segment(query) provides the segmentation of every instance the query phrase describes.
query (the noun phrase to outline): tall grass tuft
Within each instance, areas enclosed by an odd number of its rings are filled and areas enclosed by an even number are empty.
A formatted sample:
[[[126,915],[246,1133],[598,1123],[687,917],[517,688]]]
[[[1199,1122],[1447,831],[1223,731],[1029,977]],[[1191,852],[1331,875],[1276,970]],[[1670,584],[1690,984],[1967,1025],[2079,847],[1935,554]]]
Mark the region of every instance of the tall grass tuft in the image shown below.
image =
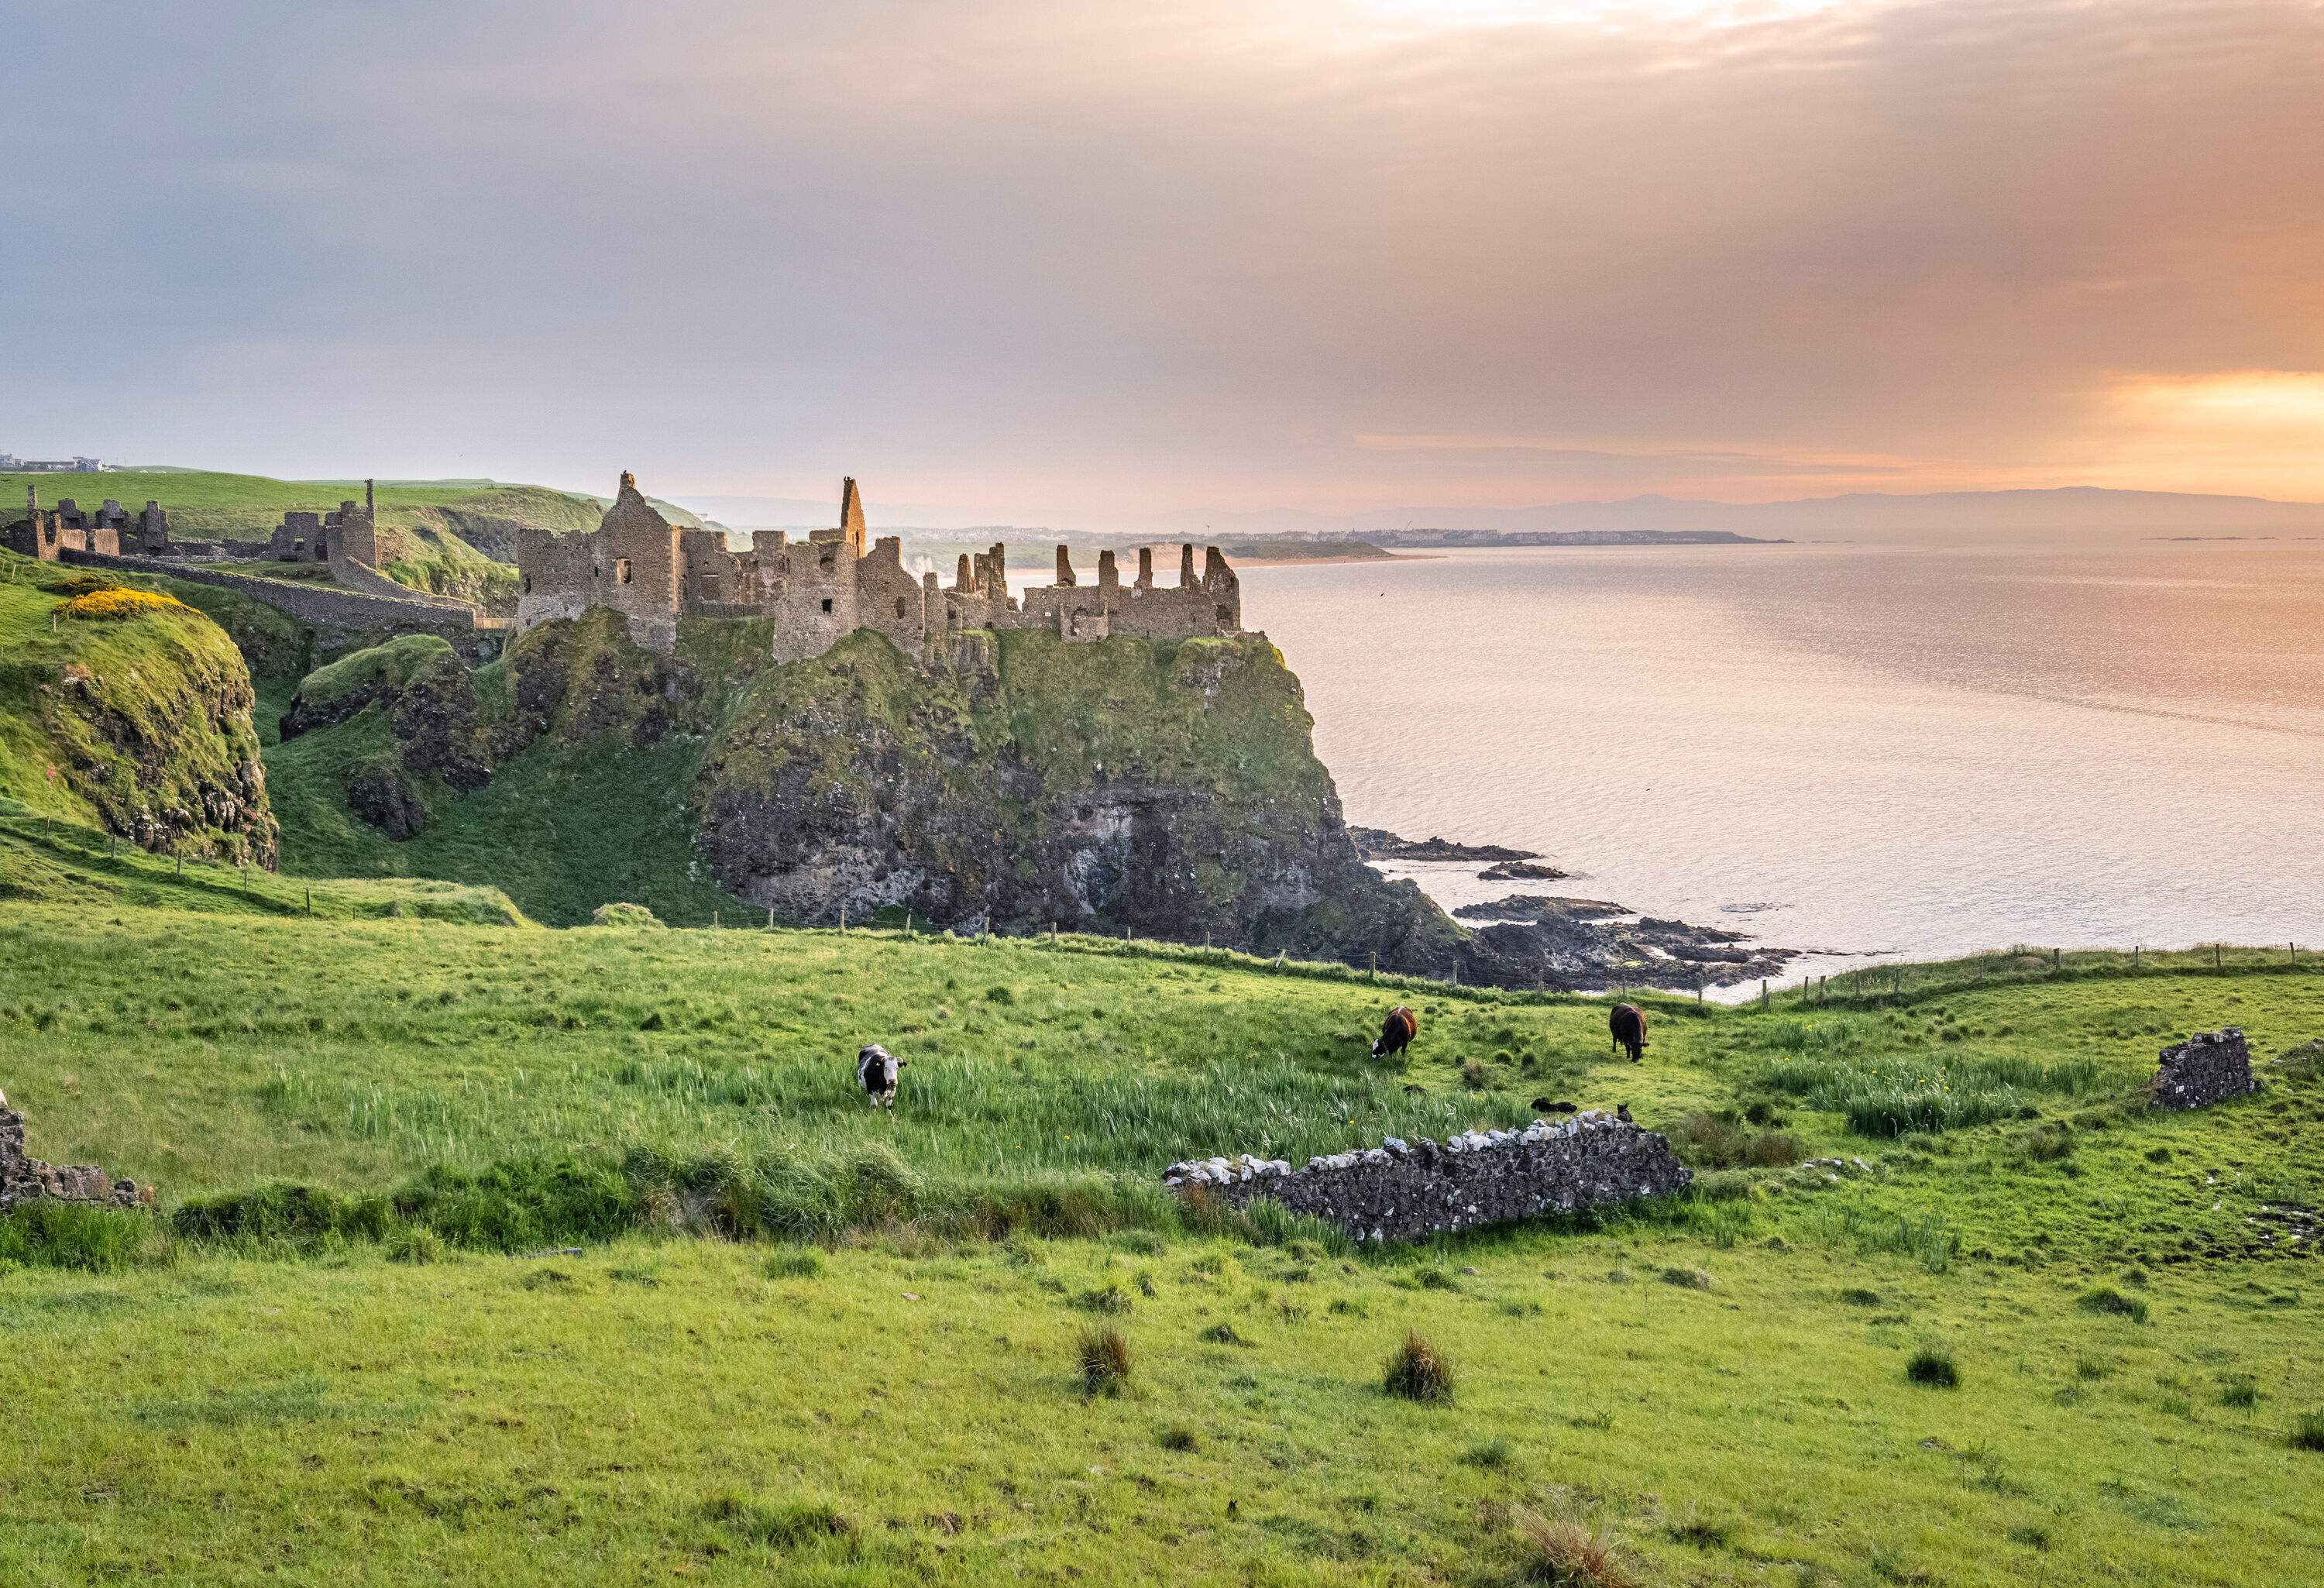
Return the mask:
[[[1422,1403],[1449,1402],[1454,1394],[1454,1373],[1451,1363],[1434,1344],[1416,1332],[1407,1332],[1402,1343],[1386,1360],[1383,1386],[1387,1393]]]
[[[1610,1528],[1592,1523],[1571,1507],[1549,1513],[1516,1506],[1509,1514],[1518,1557],[1518,1574],[1523,1580],[1560,1588],[1639,1588],[1640,1579],[1633,1573]]]
[[[1949,1389],[1957,1388],[1960,1380],[1958,1363],[1950,1353],[1940,1347],[1929,1346],[1916,1351],[1906,1362],[1905,1376],[1909,1381],[1925,1387]]]
[[[1076,1341],[1076,1359],[1084,1392],[1093,1395],[1119,1393],[1132,1374],[1133,1360],[1129,1342],[1120,1330],[1110,1327],[1086,1329]]]

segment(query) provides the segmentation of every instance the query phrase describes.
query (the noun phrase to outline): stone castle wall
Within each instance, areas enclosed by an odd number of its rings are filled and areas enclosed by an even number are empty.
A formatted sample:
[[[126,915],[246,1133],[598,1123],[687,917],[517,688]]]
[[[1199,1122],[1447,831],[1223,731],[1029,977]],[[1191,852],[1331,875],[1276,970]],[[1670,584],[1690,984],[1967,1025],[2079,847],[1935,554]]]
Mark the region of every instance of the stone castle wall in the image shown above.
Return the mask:
[[[128,1207],[150,1204],[153,1199],[152,1190],[126,1179],[115,1180],[95,1166],[53,1166],[30,1157],[25,1149],[24,1115],[7,1107],[5,1097],[0,1097],[0,1214],[17,1205],[43,1198]]]
[[[2246,1038],[2239,1029],[2228,1028],[2216,1031],[2195,1034],[2183,1041],[2161,1050],[2159,1069],[2150,1084],[2149,1095],[2153,1106],[2176,1109],[2202,1107],[2253,1093],[2259,1087],[2252,1074]]]
[[[868,544],[863,506],[853,479],[844,483],[839,526],[795,540],[785,531],[755,531],[749,552],[728,550],[722,532],[674,527],[652,508],[624,473],[616,499],[596,531],[580,535],[527,531],[519,536],[519,630],[604,605],[624,613],[637,642],[662,651],[673,649],[679,615],[762,615],[771,620],[774,660],[786,662],[817,656],[858,629],[874,629],[925,665],[933,665],[964,631],[1043,627],[1070,639],[1095,640],[1115,633],[1174,639],[1240,632],[1240,582],[1217,548],[1209,549],[1198,578],[1191,546],[1182,549],[1178,586],[1155,583],[1150,549],[1141,549],[1136,582],[1122,584],[1111,551],[1102,552],[1096,583],[1082,585],[1060,547],[1057,585],[1010,596],[1004,546],[961,558],[954,583],[945,588],[933,573],[916,577],[903,567],[901,539],[888,536]]]
[[[1210,1159],[1173,1164],[1164,1182],[1182,1195],[1210,1195],[1242,1208],[1261,1196],[1334,1224],[1361,1241],[1406,1241],[1545,1214],[1564,1214],[1682,1191],[1693,1177],[1671,1151],[1666,1137],[1592,1110],[1565,1122],[1538,1120],[1518,1131],[1471,1131],[1440,1144],[1425,1139],[1411,1144],[1391,1138],[1380,1147],[1313,1159],[1299,1170],[1282,1160]]]

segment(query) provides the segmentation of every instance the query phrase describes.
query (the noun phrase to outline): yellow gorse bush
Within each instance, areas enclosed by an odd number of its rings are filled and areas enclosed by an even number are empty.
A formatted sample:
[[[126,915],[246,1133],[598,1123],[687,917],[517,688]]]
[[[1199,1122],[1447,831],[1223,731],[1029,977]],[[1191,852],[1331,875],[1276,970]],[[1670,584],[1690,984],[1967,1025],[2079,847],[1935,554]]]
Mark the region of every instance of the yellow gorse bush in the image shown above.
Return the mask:
[[[58,610],[65,617],[81,619],[120,620],[166,611],[192,611],[185,604],[168,595],[123,587],[108,587],[87,591],[61,604]]]

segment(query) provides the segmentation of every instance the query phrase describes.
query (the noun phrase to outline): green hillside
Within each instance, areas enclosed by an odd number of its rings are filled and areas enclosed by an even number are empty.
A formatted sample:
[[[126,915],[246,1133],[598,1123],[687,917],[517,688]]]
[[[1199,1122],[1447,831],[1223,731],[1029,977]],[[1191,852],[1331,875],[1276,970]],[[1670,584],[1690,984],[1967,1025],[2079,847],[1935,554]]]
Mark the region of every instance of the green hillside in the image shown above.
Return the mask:
[[[33,902],[0,918],[0,1088],[29,1114],[33,1151],[158,1180],[163,1213],[0,1223],[0,1306],[12,1408],[0,1429],[0,1580],[207,1582],[263,1573],[373,1582],[959,1582],[1481,1583],[1546,1580],[1596,1535],[1617,1553],[1594,1583],[2291,1583],[2306,1571],[2321,1453],[2300,1445],[2324,1401],[2300,1220],[2324,1193],[2323,973],[2246,953],[2209,968],[2068,956],[2054,969],[2005,957],[1922,971],[1914,993],[1734,1010],[1658,1001],[1647,1063],[1609,1061],[1599,1002],[1366,985],[1359,974],[1099,940],[933,939],[891,932],[565,930],[148,910]],[[1698,1187],[1665,1207],[1373,1253],[1282,1224],[1179,1214],[1155,1179],[1183,1151],[1312,1151],[1521,1116],[1538,1092],[1596,1105],[1625,1101],[1697,1165]],[[2265,1091],[2194,1115],[2150,1114],[2137,1091],[2168,1036],[2232,1020],[2250,1031]],[[1380,1363],[1410,1330],[1452,1360],[1450,1403],[1419,1406],[1382,1393]],[[896,1115],[873,1114],[852,1086],[853,1049],[875,1037],[911,1060]],[[1900,1088],[1974,1099],[1901,1137],[1858,1101]],[[1408,1064],[1364,1058],[1379,1008],[1401,997],[1423,1012]],[[1089,1390],[1080,1342],[1104,1328],[1123,1337],[1130,1372]],[[1915,1359],[1948,1366],[1952,1388],[1914,1382]]]
[[[374,488],[383,572],[415,588],[505,609],[515,600],[515,536],[521,527],[567,531],[593,530],[610,498],[489,480],[379,481]],[[186,539],[263,540],[290,510],[326,512],[364,495],[362,480],[294,481],[211,471],[171,468],[74,475],[0,473],[0,517],[15,517],[28,485],[37,488],[44,505],[69,497],[87,509],[112,497],[134,513],[148,500],[157,500],[171,513],[172,534]],[[700,520],[669,503],[654,503],[673,522],[699,527]]]

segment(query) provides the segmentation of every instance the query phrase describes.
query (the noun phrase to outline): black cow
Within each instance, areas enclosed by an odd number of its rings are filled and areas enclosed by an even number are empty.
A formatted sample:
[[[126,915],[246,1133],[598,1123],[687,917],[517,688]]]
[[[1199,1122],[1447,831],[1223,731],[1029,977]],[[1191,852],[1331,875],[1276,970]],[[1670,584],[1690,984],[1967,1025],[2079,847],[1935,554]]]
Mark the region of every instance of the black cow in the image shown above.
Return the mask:
[[[1646,1041],[1647,1017],[1645,1012],[1634,1005],[1626,1002],[1614,1005],[1609,1012],[1609,1029],[1613,1046],[1617,1048],[1627,1048],[1632,1062],[1640,1062]]]

